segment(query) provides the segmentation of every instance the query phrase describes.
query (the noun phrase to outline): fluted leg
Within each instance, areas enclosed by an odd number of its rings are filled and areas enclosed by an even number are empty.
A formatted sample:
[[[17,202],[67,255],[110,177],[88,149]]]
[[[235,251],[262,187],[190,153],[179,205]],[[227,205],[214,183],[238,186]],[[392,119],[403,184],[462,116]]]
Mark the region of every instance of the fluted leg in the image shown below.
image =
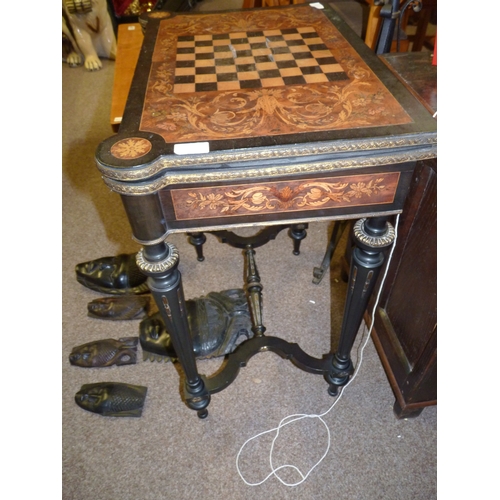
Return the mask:
[[[353,367],[350,354],[366,308],[384,261],[384,251],[393,243],[395,235],[393,226],[387,222],[387,217],[375,217],[370,219],[360,219],[354,226],[353,231],[355,246],[352,256],[350,273],[342,326],[338,348],[333,357],[330,369],[325,377],[329,385],[329,393],[335,396],[338,392],[338,388],[346,384],[353,371]]]
[[[175,246],[169,243],[162,243],[148,246],[140,250],[137,256],[137,263],[139,267],[148,277],[147,282],[170,337],[174,348],[186,377],[184,391],[186,403],[189,407],[197,411],[199,418],[205,418],[208,414],[207,407],[210,401],[210,395],[205,386],[204,378],[198,373],[188,322],[186,307],[182,284],[181,274],[178,269],[179,255]]]

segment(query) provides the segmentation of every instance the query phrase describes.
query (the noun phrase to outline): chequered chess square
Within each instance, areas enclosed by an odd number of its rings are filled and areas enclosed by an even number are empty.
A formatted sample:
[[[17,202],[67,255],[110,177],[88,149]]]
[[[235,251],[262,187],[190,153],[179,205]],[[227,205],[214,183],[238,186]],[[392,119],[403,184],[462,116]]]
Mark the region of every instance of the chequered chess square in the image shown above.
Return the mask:
[[[274,87],[288,85],[339,81],[348,79],[347,74],[312,26],[300,28],[269,30],[210,35],[179,36],[177,41],[176,64],[174,82],[174,93],[185,93]]]

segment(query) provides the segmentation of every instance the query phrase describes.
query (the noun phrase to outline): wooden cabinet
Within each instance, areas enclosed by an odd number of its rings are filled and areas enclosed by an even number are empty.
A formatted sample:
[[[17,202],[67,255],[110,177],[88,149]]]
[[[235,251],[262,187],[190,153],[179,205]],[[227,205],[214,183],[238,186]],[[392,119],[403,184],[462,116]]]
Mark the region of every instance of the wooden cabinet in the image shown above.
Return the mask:
[[[400,417],[411,417],[419,415],[424,407],[437,403],[437,229],[437,160],[427,160],[418,164],[413,178],[405,208],[400,218],[397,243],[391,264],[376,312],[374,328],[372,334],[373,340],[396,397],[394,411]]]
[[[396,246],[375,316],[373,339],[396,398],[394,409],[398,417],[413,417],[419,415],[424,407],[437,403],[437,159],[417,163],[403,212],[400,217]],[[381,58],[432,113],[436,107],[436,67],[431,64],[431,53],[407,53],[403,54],[387,54]]]

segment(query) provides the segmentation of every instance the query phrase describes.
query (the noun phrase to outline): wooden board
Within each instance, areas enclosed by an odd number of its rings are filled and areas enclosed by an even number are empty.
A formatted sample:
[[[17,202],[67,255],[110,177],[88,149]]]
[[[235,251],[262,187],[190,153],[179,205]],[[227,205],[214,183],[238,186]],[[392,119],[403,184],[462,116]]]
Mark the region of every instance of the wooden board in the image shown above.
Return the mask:
[[[133,23],[131,24],[122,24],[118,26],[117,45],[117,52],[112,97],[110,120],[111,126],[116,133],[121,122],[135,69],[144,37],[139,23]]]

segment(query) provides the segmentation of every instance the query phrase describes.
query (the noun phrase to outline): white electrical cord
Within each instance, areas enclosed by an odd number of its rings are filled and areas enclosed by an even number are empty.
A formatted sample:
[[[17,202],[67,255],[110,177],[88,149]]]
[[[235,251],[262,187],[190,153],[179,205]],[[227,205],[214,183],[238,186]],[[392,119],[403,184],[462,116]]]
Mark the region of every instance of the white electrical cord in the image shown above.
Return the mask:
[[[241,447],[236,458],[236,466],[238,473],[243,481],[250,486],[257,486],[262,484],[274,475],[280,482],[286,486],[296,486],[304,482],[311,473],[323,460],[329,452],[331,442],[330,431],[326,423],[322,418],[330,412],[340,400],[345,390],[353,381],[356,377],[362,364],[363,356],[363,352],[370,338],[374,323],[374,318],[376,310],[396,245],[398,233],[398,226],[400,214],[397,214],[395,224],[395,237],[387,262],[372,312],[370,325],[366,339],[362,345],[358,361],[353,375],[346,385],[342,387],[340,393],[328,410],[321,414],[296,414],[290,415],[282,419],[277,427],[260,433],[248,439]],[[327,446],[325,452],[315,465],[313,465],[305,475],[296,466],[289,464],[282,465],[278,467],[274,467],[273,460],[274,445],[282,428],[305,418],[318,419],[323,425],[327,432]],[[269,459],[271,471],[262,481],[254,483],[249,482],[244,478],[239,466],[239,462],[240,456],[243,450],[248,443],[262,436],[272,432],[276,432],[271,445]],[[285,468],[292,469],[298,472],[302,479],[294,483],[288,483],[278,476],[277,472]]]

